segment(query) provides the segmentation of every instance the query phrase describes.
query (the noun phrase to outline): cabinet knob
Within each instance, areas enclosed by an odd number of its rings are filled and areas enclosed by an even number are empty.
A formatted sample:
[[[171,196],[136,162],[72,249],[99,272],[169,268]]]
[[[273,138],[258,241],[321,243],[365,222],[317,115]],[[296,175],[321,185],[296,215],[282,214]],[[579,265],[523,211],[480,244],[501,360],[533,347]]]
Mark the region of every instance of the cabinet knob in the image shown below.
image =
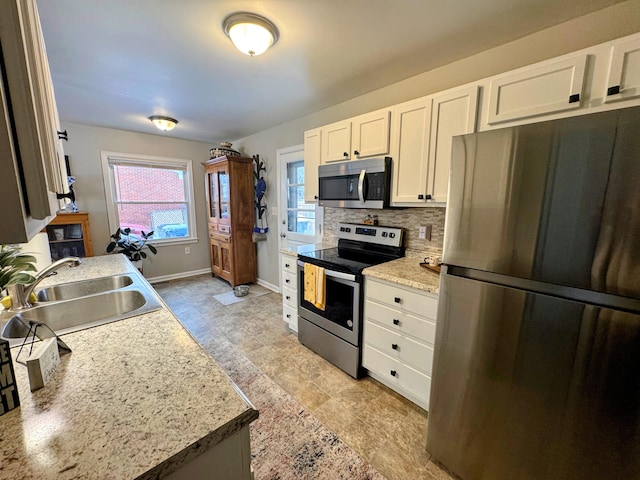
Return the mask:
[[[432,195],[431,194],[427,194],[426,197],[427,200],[431,200],[432,199]]]
[[[291,318],[291,314],[286,314],[286,316],[289,320]]]
[[[314,195],[314,199],[318,200],[317,199],[319,198],[318,195]]]
[[[391,346],[393,350],[398,350],[398,344],[392,344]]]
[[[348,152],[343,152],[343,156],[346,158],[348,158],[349,155]]]
[[[57,132],[58,139],[65,140],[63,141],[68,141],[68,134],[66,129],[63,131],[57,131]]]
[[[398,319],[393,319],[393,324],[397,326],[400,324],[400,320]]]
[[[285,268],[289,268],[290,266],[290,264],[286,263],[285,266]]]
[[[419,194],[418,197],[419,200],[423,200],[424,199],[424,195],[423,194]]]
[[[281,238],[286,238],[286,234],[282,233],[280,235]]]
[[[356,151],[355,149],[354,154],[356,156],[360,155],[360,153],[357,149]]]
[[[286,283],[290,283],[290,279],[286,279],[285,281]]]
[[[390,373],[391,376],[395,377],[397,376],[397,372],[395,370],[391,370]]]
[[[575,103],[580,101],[580,94],[572,94],[574,95],[570,95],[569,99],[569,103]]]
[[[607,96],[610,96],[615,95],[620,93],[620,89],[621,90],[619,85],[615,86],[613,86],[608,88],[607,91]]]
[[[400,297],[394,297],[394,302],[399,304],[402,301]]]
[[[291,298],[291,297],[287,295],[285,298],[288,300],[292,299]]]

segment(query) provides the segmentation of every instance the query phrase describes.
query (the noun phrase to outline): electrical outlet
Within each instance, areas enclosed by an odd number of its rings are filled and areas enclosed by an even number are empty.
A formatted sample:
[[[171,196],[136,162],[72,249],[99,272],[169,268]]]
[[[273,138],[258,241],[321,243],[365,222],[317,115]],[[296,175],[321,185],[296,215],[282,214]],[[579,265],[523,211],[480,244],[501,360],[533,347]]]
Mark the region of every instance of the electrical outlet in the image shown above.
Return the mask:
[[[419,229],[419,239],[425,239],[426,237],[426,226],[420,226]]]
[[[191,253],[190,249],[191,248],[187,246],[187,247],[184,248],[184,251],[186,255],[189,255]]]

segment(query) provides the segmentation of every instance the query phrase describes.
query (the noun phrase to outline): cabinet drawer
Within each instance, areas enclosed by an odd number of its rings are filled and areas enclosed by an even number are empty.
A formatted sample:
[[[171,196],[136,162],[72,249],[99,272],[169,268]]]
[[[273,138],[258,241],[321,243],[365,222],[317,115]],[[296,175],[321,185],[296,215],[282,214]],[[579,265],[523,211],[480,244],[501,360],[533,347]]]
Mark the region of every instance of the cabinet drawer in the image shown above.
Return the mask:
[[[284,322],[288,324],[291,329],[297,332],[298,330],[298,318],[297,309],[292,308],[286,305],[283,305],[283,318]]]
[[[365,344],[373,347],[391,357],[418,370],[419,370],[431,375],[433,359],[433,348],[401,335],[378,325],[368,320],[365,325],[364,338]]]
[[[282,254],[281,259],[281,271],[285,273],[285,271],[290,273],[297,274],[296,269],[297,267],[296,262],[297,258]]]
[[[294,291],[297,291],[297,272],[293,273],[288,272],[283,270],[282,274],[282,278],[283,282],[282,287],[290,289]]]
[[[412,368],[401,363],[370,346],[365,345],[363,352],[363,366],[367,369],[376,374],[386,385],[400,393],[407,392],[417,400],[419,404],[428,409],[431,379],[428,375],[423,374]]]
[[[282,291],[282,295],[283,305],[289,306],[291,308],[297,311],[298,306],[297,295],[296,291],[286,287],[283,287]]]
[[[392,306],[400,311],[413,313],[418,315],[435,321],[437,314],[437,299],[415,290],[406,289],[369,279],[368,278],[365,289],[366,298]]]
[[[429,321],[399,310],[372,301],[367,299],[365,305],[365,319],[374,321],[390,330],[395,331],[401,334],[410,335],[423,342],[433,345],[435,340],[435,331],[436,327],[435,322]]]

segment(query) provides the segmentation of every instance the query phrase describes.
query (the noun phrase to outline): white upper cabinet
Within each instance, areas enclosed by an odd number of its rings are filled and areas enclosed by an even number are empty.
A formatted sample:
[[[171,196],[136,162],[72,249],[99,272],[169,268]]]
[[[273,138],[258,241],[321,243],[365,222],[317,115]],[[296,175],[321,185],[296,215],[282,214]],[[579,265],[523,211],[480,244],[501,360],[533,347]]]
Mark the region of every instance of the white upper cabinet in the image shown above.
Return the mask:
[[[351,140],[351,120],[347,120],[327,125],[321,128],[322,150],[321,159],[322,163],[337,161],[350,160]]]
[[[322,127],[322,163],[350,160],[369,157],[389,155],[389,126],[391,109],[387,108],[358,116],[344,121],[338,122]]]
[[[611,58],[607,83],[607,90],[605,96],[605,102],[610,102],[628,99],[640,96],[640,37],[636,39],[615,45],[611,49]]]
[[[319,128],[304,132],[304,152],[305,202],[316,202],[318,197],[318,169],[321,159],[321,129]]]
[[[4,174],[0,179],[0,190],[7,193],[3,198],[3,209],[5,216],[0,236],[0,243],[11,243],[26,242],[42,229],[54,216],[60,205],[55,194],[68,191],[64,166],[64,156],[60,139],[63,135],[60,131],[57,111],[45,48],[35,0],[1,0],[2,12],[0,19],[0,39],[4,62],[2,66],[6,83],[1,87],[3,124],[0,134],[1,167]]]
[[[492,125],[569,110],[578,109],[581,105],[587,58],[586,53],[562,61],[543,64],[537,67],[522,69],[493,78],[490,83],[488,120],[488,124]]]
[[[453,136],[471,133],[475,131],[478,105],[478,85],[459,89],[440,95],[433,96],[432,116],[429,155],[429,171],[428,176],[430,180],[428,192],[434,202],[445,203],[447,199],[449,176],[451,163],[452,143]]]
[[[352,120],[352,136],[353,134],[351,153],[351,158],[354,159],[388,155],[389,151],[390,123],[391,109],[384,109],[362,115]]]
[[[424,204],[427,196],[428,170],[432,101],[432,97],[424,97],[419,99],[397,105],[393,108],[393,119],[391,131],[392,185],[391,204]]]
[[[446,202],[451,158],[452,136],[475,132],[479,86],[474,85],[469,87],[464,87],[398,105],[394,108],[391,141],[391,155],[393,164],[392,205],[423,205]]]

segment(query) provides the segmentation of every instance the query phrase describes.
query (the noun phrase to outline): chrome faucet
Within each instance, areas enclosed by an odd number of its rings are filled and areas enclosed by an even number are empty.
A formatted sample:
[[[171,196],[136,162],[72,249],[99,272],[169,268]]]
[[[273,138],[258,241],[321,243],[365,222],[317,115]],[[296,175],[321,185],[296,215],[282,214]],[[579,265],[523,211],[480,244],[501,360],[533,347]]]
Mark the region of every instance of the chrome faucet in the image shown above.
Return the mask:
[[[56,274],[58,269],[62,266],[67,264],[71,267],[77,267],[82,263],[79,257],[66,257],[51,264],[35,274],[35,281],[30,284],[17,284],[6,287],[11,300],[11,306],[8,311],[18,311],[27,309],[33,306],[29,301],[29,297],[36,287],[43,279]]]

